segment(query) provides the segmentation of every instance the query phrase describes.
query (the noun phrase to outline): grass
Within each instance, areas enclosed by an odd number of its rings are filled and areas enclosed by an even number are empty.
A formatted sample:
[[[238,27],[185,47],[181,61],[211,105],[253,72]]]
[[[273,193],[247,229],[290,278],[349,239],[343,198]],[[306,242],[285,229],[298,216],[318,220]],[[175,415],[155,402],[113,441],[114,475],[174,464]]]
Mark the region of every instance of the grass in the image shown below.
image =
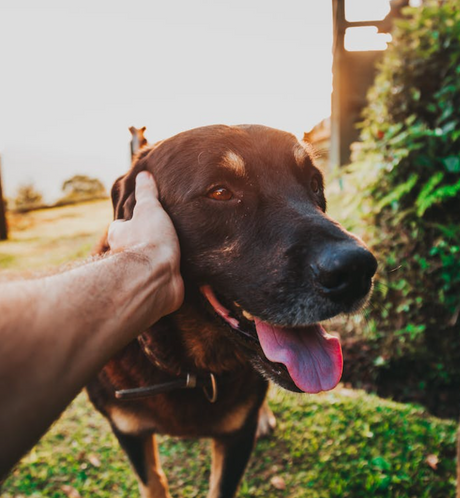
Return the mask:
[[[57,208],[39,210],[21,214],[10,214],[8,218],[9,234],[9,240],[0,242],[0,269],[19,271],[44,269],[85,257],[90,253],[91,249],[101,237],[112,218],[112,208],[109,200],[102,200]]]
[[[422,408],[392,402],[358,391],[339,388],[332,392],[316,396],[296,395],[273,388],[270,395],[271,405],[277,417],[278,426],[274,436],[258,442],[239,492],[239,497],[290,498],[378,497],[446,498],[455,496],[455,422],[430,417]],[[136,479],[104,419],[92,408],[85,395],[81,394],[37,446],[22,461],[3,486],[3,498],[42,497],[113,497],[138,496]],[[109,203],[99,202],[30,213],[10,219],[11,240],[0,244],[0,267],[11,270],[38,269],[85,256],[104,230],[111,217]],[[210,460],[207,441],[179,441],[162,436],[161,441],[161,456],[173,496],[188,498],[206,496]]]
[[[276,433],[268,439],[259,441],[241,487],[239,497],[282,497],[303,498],[364,497],[379,496],[384,497],[445,498],[455,495],[455,423],[427,416],[423,409],[383,400],[359,391],[340,389],[334,392],[315,396],[295,395],[273,388],[270,398],[278,423]],[[3,498],[36,497],[95,496],[99,498],[137,496],[137,484],[133,473],[105,421],[90,405],[83,393],[73,403],[48,434],[24,460],[5,483]],[[207,441],[180,441],[162,436],[160,448],[164,470],[168,476],[173,496],[189,498],[205,496],[209,474],[209,454]],[[435,470],[428,464],[437,462]]]

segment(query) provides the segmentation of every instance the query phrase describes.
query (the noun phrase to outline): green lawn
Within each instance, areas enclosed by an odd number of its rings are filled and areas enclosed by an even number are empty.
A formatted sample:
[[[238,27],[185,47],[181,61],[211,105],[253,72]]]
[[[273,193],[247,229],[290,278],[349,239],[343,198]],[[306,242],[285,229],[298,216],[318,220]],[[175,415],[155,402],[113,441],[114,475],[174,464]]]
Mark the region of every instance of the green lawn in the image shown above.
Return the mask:
[[[296,498],[369,497],[378,496],[387,497],[444,498],[454,496],[455,478],[455,424],[430,417],[420,408],[386,401],[359,391],[341,389],[322,395],[294,395],[273,388],[270,402],[279,423],[274,436],[258,442],[240,491],[240,497],[289,497]],[[4,486],[4,498],[24,496],[77,498],[76,489],[82,497],[137,497],[137,485],[133,473],[105,421],[92,407],[83,393],[78,397],[51,431],[23,461]],[[208,442],[179,441],[163,437],[161,445],[162,460],[174,497],[205,497],[209,472]],[[437,462],[434,469],[428,464]]]
[[[272,408],[278,420],[278,428],[273,436],[258,443],[239,493],[240,497],[289,497],[293,498],[382,497],[446,498],[455,496],[455,439],[456,423],[430,417],[422,408],[390,402],[361,392],[339,387],[334,392],[313,396],[292,394],[273,388],[270,395]],[[136,481],[107,424],[82,394],[78,397],[52,429],[22,462],[5,483],[2,496],[6,498],[32,497],[138,497]],[[11,220],[12,240],[0,244],[0,267],[12,270],[45,267],[85,256],[104,230],[111,217],[109,202],[99,202],[37,212]],[[179,441],[163,437],[161,445],[163,465],[175,497],[202,497],[206,494],[209,471],[208,442]]]

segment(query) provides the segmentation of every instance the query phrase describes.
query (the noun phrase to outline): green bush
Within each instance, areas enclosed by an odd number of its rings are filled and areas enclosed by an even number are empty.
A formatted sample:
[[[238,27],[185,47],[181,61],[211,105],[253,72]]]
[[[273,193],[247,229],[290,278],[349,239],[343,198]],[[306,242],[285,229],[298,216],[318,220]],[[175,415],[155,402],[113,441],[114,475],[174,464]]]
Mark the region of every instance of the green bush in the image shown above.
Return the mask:
[[[373,227],[371,244],[379,257],[379,273],[373,300],[375,308],[370,311],[368,335],[379,350],[376,367],[381,370],[409,364],[411,370],[400,374],[414,377],[420,390],[460,384],[460,68],[460,10],[457,0],[433,1],[418,9],[407,9],[405,19],[398,21],[393,34],[393,42],[384,55],[375,82],[368,95],[368,105],[364,112],[361,137],[362,143],[355,154],[351,177],[357,182],[364,202],[359,208],[365,225]]]

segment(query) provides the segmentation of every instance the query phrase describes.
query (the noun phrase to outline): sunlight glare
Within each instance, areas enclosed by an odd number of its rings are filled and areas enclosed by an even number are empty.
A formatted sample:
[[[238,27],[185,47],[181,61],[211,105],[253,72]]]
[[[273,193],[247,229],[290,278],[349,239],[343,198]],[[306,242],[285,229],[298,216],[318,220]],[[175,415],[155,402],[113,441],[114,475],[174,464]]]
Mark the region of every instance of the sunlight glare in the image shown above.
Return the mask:
[[[384,19],[390,11],[390,0],[345,0],[345,16],[347,21],[353,22],[357,21],[380,20]]]
[[[0,1],[1,90],[0,95],[0,153],[2,161],[3,192],[12,198],[20,185],[30,182],[43,194],[47,202],[60,198],[62,182],[77,174],[96,176],[109,189],[115,179],[130,167],[129,126],[147,126],[147,137],[152,143],[191,128],[212,124],[258,123],[301,134],[330,114],[332,82],[332,1],[294,0],[284,3],[277,0],[236,0],[225,2],[179,0],[172,2],[109,0],[66,2],[59,0],[4,2]]]
[[[385,33],[378,33],[377,27],[371,26],[362,27],[348,28],[345,34],[344,46],[347,51],[381,51],[386,50],[388,44],[392,39],[392,35]]]

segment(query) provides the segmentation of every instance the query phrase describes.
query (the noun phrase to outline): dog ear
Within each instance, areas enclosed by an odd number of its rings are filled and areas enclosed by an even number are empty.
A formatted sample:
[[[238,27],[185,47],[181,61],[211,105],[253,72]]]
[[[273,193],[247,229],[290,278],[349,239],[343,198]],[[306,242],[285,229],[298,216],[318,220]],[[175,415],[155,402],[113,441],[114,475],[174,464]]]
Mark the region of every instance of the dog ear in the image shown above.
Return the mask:
[[[116,219],[116,213],[119,200],[120,196],[120,192],[121,184],[125,176],[125,175],[118,177],[115,181],[111,189],[111,196],[112,204],[114,212],[114,219]]]
[[[118,178],[117,178],[112,187],[111,192],[112,203],[114,212],[114,219],[131,219],[135,203],[134,186],[129,194],[128,191],[131,184],[135,185],[130,178],[131,176],[135,180],[136,173],[132,170],[126,174]],[[110,249],[108,242],[108,229],[91,252],[94,255],[99,255],[108,252]]]
[[[135,178],[139,171],[132,169],[130,172],[118,178],[115,182],[111,190],[111,194],[114,214],[114,219],[131,219],[135,204]]]

